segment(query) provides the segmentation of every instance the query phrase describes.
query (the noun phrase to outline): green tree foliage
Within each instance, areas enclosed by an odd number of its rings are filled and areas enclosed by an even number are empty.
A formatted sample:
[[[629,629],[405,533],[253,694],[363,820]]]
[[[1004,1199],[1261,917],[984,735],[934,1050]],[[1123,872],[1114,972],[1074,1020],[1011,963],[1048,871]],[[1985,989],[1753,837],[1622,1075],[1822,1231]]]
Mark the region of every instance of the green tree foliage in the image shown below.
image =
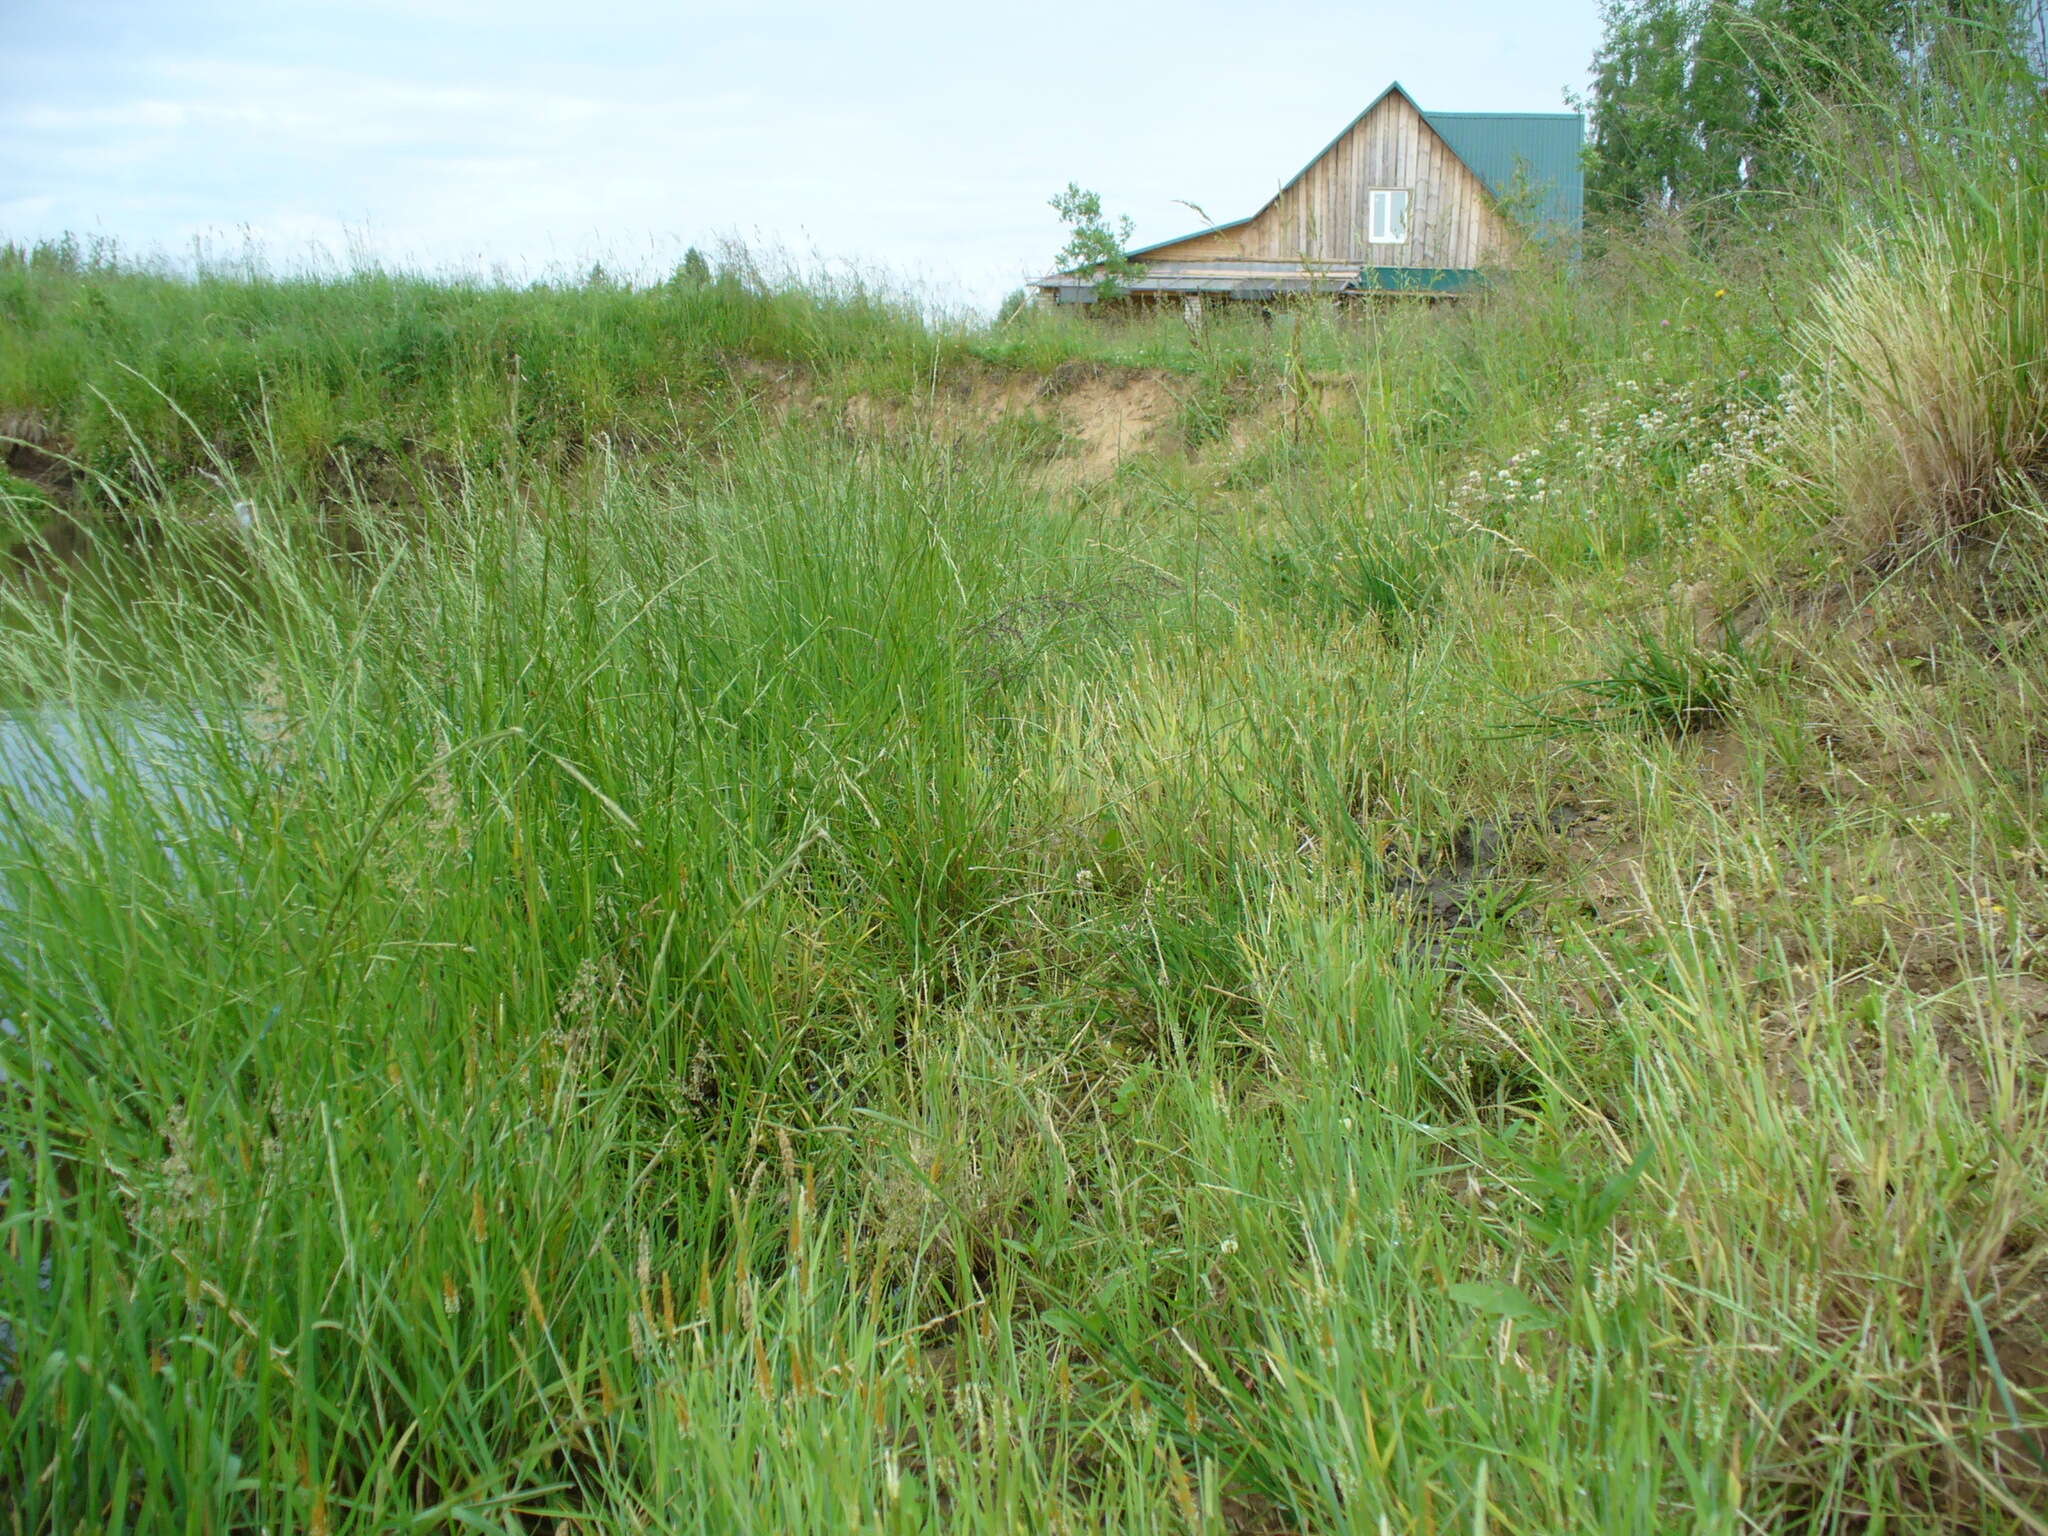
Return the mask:
[[[1104,214],[1100,195],[1071,183],[1049,202],[1069,230],[1069,240],[1054,259],[1057,271],[1096,271],[1098,296],[1107,299],[1122,294],[1134,266],[1123,249],[1135,229],[1129,216],[1110,218]]]
[[[672,276],[673,283],[678,287],[697,289],[708,286],[714,280],[709,261],[697,247],[690,246]]]
[[[1782,188],[1796,181],[1803,168],[1788,134],[1803,103],[1889,92],[1917,64],[1930,7],[1919,0],[1606,0],[1603,40],[1593,62],[1591,159],[1587,192],[1596,208],[1669,206],[1742,192]]]

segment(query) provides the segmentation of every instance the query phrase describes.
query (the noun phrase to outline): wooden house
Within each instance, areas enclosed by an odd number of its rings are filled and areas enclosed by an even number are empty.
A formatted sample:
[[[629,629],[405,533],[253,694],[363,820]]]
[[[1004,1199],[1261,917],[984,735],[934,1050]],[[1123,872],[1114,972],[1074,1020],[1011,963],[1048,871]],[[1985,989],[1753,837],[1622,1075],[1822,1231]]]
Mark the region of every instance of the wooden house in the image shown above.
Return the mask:
[[[1138,268],[1122,289],[1143,301],[1179,297],[1197,314],[1204,296],[1262,300],[1293,293],[1454,295],[1474,287],[1484,270],[1506,262],[1523,234],[1576,239],[1583,219],[1582,118],[1577,114],[1427,113],[1395,82],[1253,215],[1128,253]],[[1034,284],[1042,303],[1092,303],[1098,298],[1099,269],[1048,274]]]

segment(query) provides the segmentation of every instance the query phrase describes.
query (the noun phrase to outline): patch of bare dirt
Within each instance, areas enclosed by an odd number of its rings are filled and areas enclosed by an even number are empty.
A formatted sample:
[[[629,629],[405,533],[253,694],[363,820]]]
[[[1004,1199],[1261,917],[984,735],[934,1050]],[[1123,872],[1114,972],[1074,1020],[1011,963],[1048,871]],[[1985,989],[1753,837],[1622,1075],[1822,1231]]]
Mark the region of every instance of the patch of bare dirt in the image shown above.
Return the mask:
[[[734,357],[724,360],[727,371],[754,405],[779,426],[792,418],[821,417],[828,413],[831,405],[808,370],[794,365],[780,365],[744,357]]]
[[[935,379],[931,387],[913,394],[882,396],[862,393],[839,399],[826,392],[808,369],[733,358],[728,368],[760,409],[779,425],[794,419],[822,420],[864,437],[919,432],[941,442],[982,436],[1007,424],[1043,427],[1049,448],[1041,473],[1048,485],[1069,486],[1105,480],[1129,457],[1158,450],[1167,439],[1181,404],[1161,372],[1074,362],[1043,376],[996,369],[961,369]]]
[[[1720,611],[1703,599],[1696,603],[1702,641],[1726,631],[1745,643],[1783,641],[1795,654],[1867,657],[1900,668],[1928,683],[1943,681],[1957,661],[2013,653],[2048,630],[2041,584],[2021,541],[1971,545],[1940,558],[1930,555],[1906,566],[1879,568],[1867,563],[1807,578],[1791,576]],[[1702,582],[1693,595],[1710,592],[1711,584]]]
[[[1061,394],[1058,404],[1064,428],[1078,446],[1073,458],[1075,476],[1084,480],[1107,478],[1126,457],[1145,451],[1174,418],[1179,404],[1158,375],[1141,374],[1099,375]]]
[[[92,542],[87,524],[72,511],[78,504],[82,478],[70,455],[71,446],[41,412],[29,411],[0,412],[0,463],[11,477],[34,488],[47,501],[52,513],[32,537],[17,539],[0,554],[0,570],[31,579],[58,579],[88,553]]]
[[[75,494],[79,477],[60,438],[46,418],[33,410],[0,413],[0,461],[11,475],[36,487],[57,504],[67,504]]]

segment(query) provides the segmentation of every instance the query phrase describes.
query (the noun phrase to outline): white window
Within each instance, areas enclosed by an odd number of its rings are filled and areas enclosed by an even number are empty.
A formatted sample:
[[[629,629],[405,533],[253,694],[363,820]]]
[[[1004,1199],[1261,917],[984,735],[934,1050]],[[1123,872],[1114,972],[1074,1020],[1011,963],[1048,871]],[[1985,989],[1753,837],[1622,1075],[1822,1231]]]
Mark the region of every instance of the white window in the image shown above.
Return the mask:
[[[1375,189],[1370,192],[1370,216],[1369,241],[1375,244],[1404,244],[1409,238],[1409,219],[1410,191],[1405,189]]]

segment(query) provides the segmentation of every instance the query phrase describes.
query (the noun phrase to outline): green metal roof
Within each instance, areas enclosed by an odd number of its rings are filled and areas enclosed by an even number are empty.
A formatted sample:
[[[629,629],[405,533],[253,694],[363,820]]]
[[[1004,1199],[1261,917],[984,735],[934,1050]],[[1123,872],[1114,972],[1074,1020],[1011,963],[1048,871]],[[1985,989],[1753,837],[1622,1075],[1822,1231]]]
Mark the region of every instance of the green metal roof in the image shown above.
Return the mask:
[[[1423,117],[1496,197],[1508,202],[1515,213],[1540,228],[1575,235],[1583,223],[1583,119],[1579,114],[1424,113]]]

